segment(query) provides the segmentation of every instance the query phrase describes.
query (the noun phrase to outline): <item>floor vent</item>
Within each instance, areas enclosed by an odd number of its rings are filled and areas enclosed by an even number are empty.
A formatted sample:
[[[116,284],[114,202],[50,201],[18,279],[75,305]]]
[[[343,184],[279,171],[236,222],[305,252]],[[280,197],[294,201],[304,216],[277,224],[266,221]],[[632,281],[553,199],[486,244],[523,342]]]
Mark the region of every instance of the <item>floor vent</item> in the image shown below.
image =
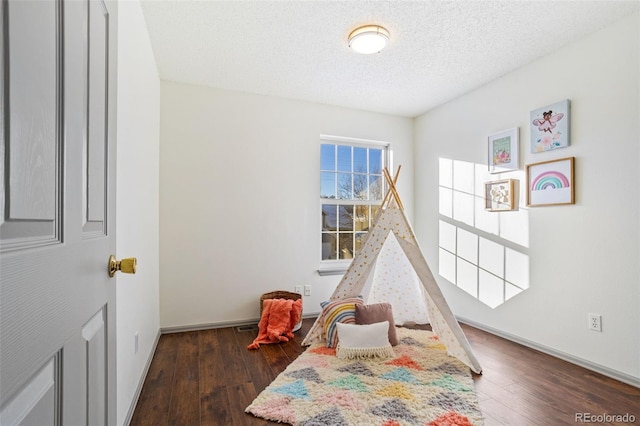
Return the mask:
[[[258,325],[256,324],[252,324],[254,325],[247,325],[239,326],[236,328],[238,332],[257,331],[258,329]]]

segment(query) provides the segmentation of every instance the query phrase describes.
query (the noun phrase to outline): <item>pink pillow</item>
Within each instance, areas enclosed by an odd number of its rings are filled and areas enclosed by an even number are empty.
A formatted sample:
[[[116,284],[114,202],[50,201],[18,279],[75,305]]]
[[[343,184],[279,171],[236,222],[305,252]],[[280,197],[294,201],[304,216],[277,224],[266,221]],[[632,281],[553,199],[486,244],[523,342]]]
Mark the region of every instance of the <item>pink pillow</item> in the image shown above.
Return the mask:
[[[355,306],[355,322],[360,325],[377,323],[385,321],[389,321],[388,338],[390,343],[394,346],[398,344],[398,341],[396,333],[391,304],[387,303],[378,303],[376,304],[363,305],[357,304]]]

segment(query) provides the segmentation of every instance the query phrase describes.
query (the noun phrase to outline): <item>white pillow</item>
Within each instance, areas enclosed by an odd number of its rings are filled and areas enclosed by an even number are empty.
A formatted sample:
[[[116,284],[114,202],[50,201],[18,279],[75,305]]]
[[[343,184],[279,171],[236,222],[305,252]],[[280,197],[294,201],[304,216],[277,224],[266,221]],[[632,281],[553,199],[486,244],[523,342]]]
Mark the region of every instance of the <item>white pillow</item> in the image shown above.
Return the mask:
[[[394,356],[394,352],[388,338],[389,322],[384,320],[383,322],[361,325],[341,323],[337,323],[338,344],[336,350],[337,357],[343,359],[369,358],[373,357],[380,358],[386,358]]]

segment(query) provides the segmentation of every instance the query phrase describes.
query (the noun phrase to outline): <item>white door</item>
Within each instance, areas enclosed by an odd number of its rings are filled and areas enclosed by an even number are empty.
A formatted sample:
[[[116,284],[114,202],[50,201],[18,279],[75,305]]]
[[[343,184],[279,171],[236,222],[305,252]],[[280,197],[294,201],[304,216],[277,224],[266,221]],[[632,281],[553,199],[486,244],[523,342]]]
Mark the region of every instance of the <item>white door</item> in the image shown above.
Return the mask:
[[[2,138],[0,149],[0,365],[0,425],[98,425],[115,423],[115,280],[107,275],[107,261],[115,246],[115,158],[116,4],[99,0],[3,0],[0,9],[2,60],[0,67],[0,114]]]

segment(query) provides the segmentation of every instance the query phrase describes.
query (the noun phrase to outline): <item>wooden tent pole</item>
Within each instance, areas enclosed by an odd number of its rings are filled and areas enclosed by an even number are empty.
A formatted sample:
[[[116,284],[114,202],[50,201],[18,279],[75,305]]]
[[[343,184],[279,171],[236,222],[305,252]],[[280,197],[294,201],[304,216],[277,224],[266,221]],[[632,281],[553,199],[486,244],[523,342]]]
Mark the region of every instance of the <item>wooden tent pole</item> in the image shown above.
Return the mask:
[[[387,168],[384,169],[385,176],[387,181],[388,182],[390,187],[389,189],[390,191],[393,195],[397,203],[399,208],[404,211],[404,209],[403,205],[396,188],[395,186],[401,166],[399,165],[394,179],[392,179],[390,174]],[[387,198],[386,196],[385,199]]]
[[[389,188],[386,193],[382,203],[380,207],[384,207],[388,201],[389,198],[392,193],[392,192],[391,188],[394,187],[398,179],[400,170],[401,169],[401,165],[399,165],[396,173],[392,181],[390,178],[390,175],[386,166],[383,170],[384,174],[385,174],[385,178],[389,185]]]

